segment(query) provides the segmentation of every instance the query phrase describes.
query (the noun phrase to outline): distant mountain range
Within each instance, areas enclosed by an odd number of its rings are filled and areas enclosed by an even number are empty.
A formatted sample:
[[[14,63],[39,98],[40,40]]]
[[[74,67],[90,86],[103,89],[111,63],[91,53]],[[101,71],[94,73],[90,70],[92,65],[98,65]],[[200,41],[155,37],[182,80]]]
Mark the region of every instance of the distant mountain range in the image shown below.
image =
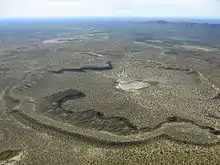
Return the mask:
[[[172,21],[160,20],[151,20],[149,21],[144,21],[140,23],[146,24],[144,23],[149,24],[149,23],[164,24],[173,24],[173,25],[177,24],[181,24],[187,26],[185,27],[193,28],[195,26],[201,26],[209,28],[220,28],[220,21],[218,24],[219,19],[218,21],[217,19],[214,23],[213,19],[212,21],[208,21],[208,19],[206,23],[205,20],[202,21],[192,22],[192,20],[186,21],[174,21],[170,20]]]

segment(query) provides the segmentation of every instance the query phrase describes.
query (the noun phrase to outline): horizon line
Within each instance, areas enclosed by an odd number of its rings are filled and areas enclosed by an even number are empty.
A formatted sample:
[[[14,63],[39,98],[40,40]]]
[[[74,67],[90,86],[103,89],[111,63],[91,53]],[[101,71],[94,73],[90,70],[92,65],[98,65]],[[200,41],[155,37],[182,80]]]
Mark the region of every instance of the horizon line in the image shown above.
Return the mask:
[[[13,19],[78,19],[78,18],[82,19],[86,19],[90,18],[94,19],[94,18],[96,19],[103,18],[101,19],[105,18],[122,19],[211,19],[220,20],[220,16],[219,18],[217,17],[201,17],[197,16],[187,17],[161,17],[157,16],[153,17],[141,16],[119,16],[121,17],[117,16],[52,16],[50,17],[3,17],[1,18],[0,16],[0,20]]]

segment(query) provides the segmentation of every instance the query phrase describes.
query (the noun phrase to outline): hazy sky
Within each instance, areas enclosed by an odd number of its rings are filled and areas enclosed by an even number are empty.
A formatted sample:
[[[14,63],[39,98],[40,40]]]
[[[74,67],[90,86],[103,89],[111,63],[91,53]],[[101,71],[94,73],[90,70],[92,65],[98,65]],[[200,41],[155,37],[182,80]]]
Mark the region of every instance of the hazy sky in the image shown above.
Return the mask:
[[[130,16],[137,17],[135,16],[144,17],[199,17],[220,18],[220,0],[0,0],[0,18],[11,17],[67,17],[78,16],[82,17],[107,16],[117,16],[119,17]]]

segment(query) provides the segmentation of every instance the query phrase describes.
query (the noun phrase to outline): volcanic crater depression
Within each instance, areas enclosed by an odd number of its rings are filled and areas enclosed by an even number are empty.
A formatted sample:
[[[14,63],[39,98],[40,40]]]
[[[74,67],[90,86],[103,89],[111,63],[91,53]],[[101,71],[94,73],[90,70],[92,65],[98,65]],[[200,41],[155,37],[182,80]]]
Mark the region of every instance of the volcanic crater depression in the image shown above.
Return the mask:
[[[91,136],[98,139],[107,137],[109,142],[114,141],[120,144],[124,141],[131,142],[139,142],[158,137],[162,137],[194,144],[203,145],[215,144],[219,142],[219,137],[220,133],[218,125],[211,126],[213,122],[204,122],[200,119],[204,117],[203,105],[218,106],[219,104],[218,100],[208,99],[218,97],[218,93],[211,83],[200,73],[185,69],[168,66],[161,67],[161,65],[150,67],[144,67],[144,71],[136,72],[131,68],[126,70],[121,71],[119,64],[116,61],[114,70],[111,63],[106,63],[110,66],[102,67],[109,69],[100,70],[100,67],[80,67],[83,73],[73,70],[73,74],[69,74],[67,70],[61,69],[56,72],[42,72],[41,79],[36,80],[34,84],[29,86],[23,90],[19,90],[34,81],[30,78],[35,76],[29,75],[17,86],[7,92],[5,100],[10,104],[13,102],[14,107],[11,112],[19,120],[23,121],[22,117],[26,118],[27,122],[33,122],[39,126],[57,131],[62,133],[64,131],[59,131],[60,125],[53,122],[52,126],[48,127],[43,121],[49,118],[55,121],[68,124],[81,129],[86,132]],[[134,82],[146,83],[147,85],[142,88],[133,88],[133,90],[117,90],[118,80],[124,80],[126,79],[133,80],[131,84],[134,85]],[[181,101],[186,104],[176,109],[175,102]],[[197,117],[190,117],[197,112],[198,106],[200,111]],[[189,104],[194,104],[195,107],[189,109]],[[39,120],[38,116],[43,116],[47,117]],[[127,63],[123,63],[122,68],[126,67]],[[87,73],[82,68],[92,71]],[[74,129],[70,131],[67,128],[66,131],[74,132]],[[45,89],[43,93],[39,88]],[[90,130],[96,132],[91,134]],[[99,68],[98,70],[93,68]],[[207,94],[206,90],[209,90]]]

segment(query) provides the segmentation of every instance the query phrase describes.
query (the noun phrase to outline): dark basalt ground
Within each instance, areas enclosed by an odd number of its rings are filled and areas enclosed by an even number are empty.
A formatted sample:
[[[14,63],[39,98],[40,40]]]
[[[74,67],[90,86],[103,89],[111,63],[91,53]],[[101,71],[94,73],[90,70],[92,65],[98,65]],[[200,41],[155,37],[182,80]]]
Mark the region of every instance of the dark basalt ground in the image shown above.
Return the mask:
[[[79,68],[71,68],[73,69],[69,68],[63,68],[59,70],[55,71],[51,71],[52,73],[56,73],[59,74],[57,73],[72,72],[85,72],[90,70],[93,71],[104,71],[113,69],[113,67],[111,63],[112,62],[107,62],[105,63],[109,65],[107,66],[102,67],[98,67],[88,66],[87,68],[87,66]]]
[[[54,94],[50,96],[45,97],[40,100],[40,105],[39,112],[47,116],[56,120],[60,120],[83,128],[90,128],[95,129],[101,131],[105,131],[113,133],[119,135],[127,135],[134,134],[142,132],[149,132],[160,128],[163,124],[172,122],[181,123],[181,122],[190,123],[199,127],[206,130],[215,135],[220,135],[220,131],[215,129],[211,127],[200,125],[188,119],[184,119],[177,116],[171,116],[166,119],[166,121],[160,123],[153,128],[147,127],[138,128],[138,127],[130,122],[127,118],[116,116],[112,116],[108,117],[102,113],[92,109],[79,112],[72,110],[67,110],[62,107],[62,104],[69,100],[82,98],[86,96],[85,94],[79,91],[72,89],[66,89],[66,90]]]
[[[0,163],[2,161],[6,161],[18,155],[21,151],[22,150],[7,150],[0,153]]]
[[[162,66],[157,68],[160,68],[168,70],[181,71],[190,72],[191,70],[192,69],[184,68],[174,67],[166,66],[168,67],[164,66]]]
[[[220,94],[219,94],[212,99],[214,100],[219,100],[220,98]]]

